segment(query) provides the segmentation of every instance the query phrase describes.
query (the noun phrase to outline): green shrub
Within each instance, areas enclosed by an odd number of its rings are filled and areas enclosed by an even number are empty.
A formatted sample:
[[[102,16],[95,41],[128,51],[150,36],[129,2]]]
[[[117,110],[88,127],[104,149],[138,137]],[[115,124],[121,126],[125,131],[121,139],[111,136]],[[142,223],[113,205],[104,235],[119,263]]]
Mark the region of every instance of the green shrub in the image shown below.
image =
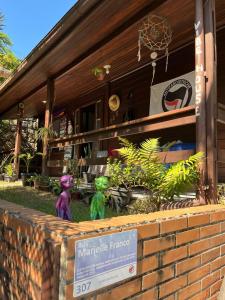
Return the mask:
[[[140,147],[138,147],[126,139],[119,138],[123,147],[117,151],[120,153],[121,159],[108,160],[108,166],[110,178],[110,186],[115,187],[123,186],[130,191],[134,187],[142,187],[146,190],[148,201],[150,201],[155,210],[159,210],[161,203],[166,202],[173,201],[174,196],[178,196],[198,183],[199,177],[199,173],[198,166],[203,157],[203,153],[197,153],[191,156],[186,160],[180,161],[171,165],[167,168],[165,164],[161,163],[158,155],[160,151],[159,139],[148,139],[141,143]]]
[[[13,166],[12,163],[8,163],[10,164],[5,165],[4,170],[6,174],[10,177],[12,177],[14,174]]]

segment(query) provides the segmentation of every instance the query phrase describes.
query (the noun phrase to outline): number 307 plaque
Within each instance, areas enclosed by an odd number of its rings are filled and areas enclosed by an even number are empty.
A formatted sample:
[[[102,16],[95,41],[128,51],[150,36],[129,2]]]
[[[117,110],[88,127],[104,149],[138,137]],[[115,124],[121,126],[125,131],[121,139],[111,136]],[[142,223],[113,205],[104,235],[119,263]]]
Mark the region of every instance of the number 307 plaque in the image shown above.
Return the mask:
[[[137,230],[130,230],[122,232],[93,238],[89,238],[84,240],[76,241],[75,246],[75,263],[73,296],[78,297],[126,279],[136,275],[137,273]]]

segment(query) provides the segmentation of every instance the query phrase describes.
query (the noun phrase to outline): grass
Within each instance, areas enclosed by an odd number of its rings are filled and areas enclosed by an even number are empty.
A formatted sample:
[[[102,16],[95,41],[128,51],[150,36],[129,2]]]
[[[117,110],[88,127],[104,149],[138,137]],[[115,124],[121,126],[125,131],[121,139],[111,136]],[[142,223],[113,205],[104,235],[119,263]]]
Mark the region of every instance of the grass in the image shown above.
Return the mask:
[[[35,209],[51,215],[55,215],[55,204],[57,197],[50,193],[41,191],[35,190],[31,187],[23,187],[21,183],[22,182],[8,183],[0,180],[0,199],[1,199],[21,205],[25,207]],[[89,206],[84,203],[80,201],[72,201],[71,205],[71,209],[74,222],[79,222],[83,221],[90,220],[89,213]],[[119,215],[110,208],[106,207],[106,218],[114,217]]]

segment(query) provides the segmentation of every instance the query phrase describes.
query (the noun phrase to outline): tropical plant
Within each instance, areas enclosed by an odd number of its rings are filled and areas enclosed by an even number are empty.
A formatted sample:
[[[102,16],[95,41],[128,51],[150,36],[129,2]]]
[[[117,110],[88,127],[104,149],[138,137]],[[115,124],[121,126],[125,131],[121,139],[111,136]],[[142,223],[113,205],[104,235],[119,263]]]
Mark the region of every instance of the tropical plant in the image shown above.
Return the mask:
[[[68,173],[72,175],[74,178],[79,176],[79,172],[78,161],[77,159],[69,159],[67,163],[68,169]]]
[[[5,49],[5,51],[1,53],[0,54],[0,65],[6,69],[10,71],[14,71],[19,65],[21,62],[10,49]]]
[[[111,186],[123,186],[130,191],[134,187],[143,187],[146,191],[156,210],[160,208],[161,203],[169,201],[173,201],[174,197],[179,195],[198,183],[199,175],[198,166],[203,157],[203,153],[197,153],[191,156],[187,160],[183,160],[173,164],[168,167],[164,164],[160,162],[158,154],[160,151],[159,139],[148,139],[141,143],[140,147],[138,147],[126,139],[120,138],[121,143],[123,147],[118,150],[122,160],[116,159],[108,161],[108,164]]]
[[[12,177],[14,174],[13,165],[14,164],[10,163],[4,166],[6,167],[4,169],[7,176]]]
[[[39,152],[35,152],[32,154],[28,152],[27,153],[23,153],[19,155],[19,158],[23,160],[25,164],[26,168],[26,173],[29,173],[30,165],[31,162],[36,155],[41,155],[43,154]]]
[[[53,138],[57,136],[56,132],[53,130],[52,126],[49,126],[49,128],[42,127],[38,128],[35,132],[35,139],[36,141],[41,140],[43,143],[44,139],[49,138]]]
[[[99,75],[104,73],[104,69],[99,67],[94,67],[91,71],[94,76],[99,76]]]

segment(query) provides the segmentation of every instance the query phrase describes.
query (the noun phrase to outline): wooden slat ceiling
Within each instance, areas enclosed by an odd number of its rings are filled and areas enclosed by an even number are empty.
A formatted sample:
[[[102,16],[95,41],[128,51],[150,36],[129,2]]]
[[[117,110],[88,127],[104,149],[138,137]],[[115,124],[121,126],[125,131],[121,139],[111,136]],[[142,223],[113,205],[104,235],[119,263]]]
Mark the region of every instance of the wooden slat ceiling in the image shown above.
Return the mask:
[[[66,105],[71,101],[75,102],[78,97],[105,84],[105,82],[99,82],[91,73],[91,69],[96,66],[102,66],[109,63],[113,66],[110,71],[110,77],[105,80],[113,80],[124,74],[144,65],[149,62],[149,52],[146,48],[142,47],[142,60],[138,63],[137,59],[138,43],[138,30],[142,18],[151,11],[156,14],[167,17],[171,25],[173,32],[173,40],[170,46],[170,50],[175,49],[194,39],[194,34],[195,0],[170,0],[164,1],[134,0],[113,1],[115,0],[105,0],[99,5],[79,24],[71,32],[61,43],[45,56],[19,81],[10,88],[2,95],[0,89],[0,113],[9,108],[12,104],[17,102],[22,99],[34,89],[39,86],[43,87],[35,93],[24,99],[25,109],[25,116],[31,116],[39,114],[45,110],[42,101],[46,99],[46,90],[45,83],[48,76],[55,77],[56,96],[55,103],[56,107],[62,107]],[[225,5],[223,0],[216,0],[217,18],[217,22],[218,26],[222,26],[225,21]],[[16,109],[14,106],[5,116],[11,117],[15,116]],[[160,4],[153,10],[155,4]],[[128,27],[124,26],[129,23]]]

